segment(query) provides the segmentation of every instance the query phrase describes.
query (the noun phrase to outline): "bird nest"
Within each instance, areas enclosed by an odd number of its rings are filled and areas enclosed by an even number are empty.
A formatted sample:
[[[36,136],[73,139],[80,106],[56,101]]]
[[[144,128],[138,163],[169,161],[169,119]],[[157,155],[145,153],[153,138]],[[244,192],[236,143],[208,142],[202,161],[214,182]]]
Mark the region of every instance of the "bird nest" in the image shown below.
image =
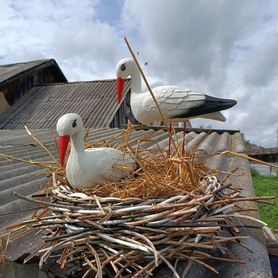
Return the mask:
[[[177,259],[188,262],[188,266],[182,275],[185,277],[192,264],[198,264],[216,273],[217,269],[208,264],[207,260],[235,263],[244,263],[234,257],[229,248],[229,243],[233,242],[245,246],[241,242],[245,237],[239,235],[238,227],[232,220],[239,217],[233,210],[237,202],[255,200],[255,198],[242,198],[239,189],[224,181],[220,182],[216,177],[216,173],[208,169],[200,160],[194,151],[189,155],[182,157],[178,151],[170,157],[158,148],[157,152],[149,153],[144,148],[140,148],[140,143],[150,139],[141,137],[135,147],[131,147],[131,141],[125,133],[123,143],[116,146],[134,155],[139,167],[130,177],[118,182],[108,182],[88,190],[73,190],[67,182],[63,169],[50,167],[52,172],[50,180],[43,193],[30,197],[16,196],[35,203],[42,207],[30,220],[8,228],[9,233],[15,234],[9,240],[13,240],[32,232],[41,232],[45,243],[34,253],[27,257],[25,261],[31,260],[35,255],[40,257],[40,267],[52,260],[66,272],[83,277],[103,277],[105,272],[112,271],[116,277],[148,277],[152,276],[156,267],[163,263],[169,267],[176,277],[180,277],[176,270]],[[260,222],[250,228],[262,228]],[[111,145],[111,142],[100,142],[102,146]]]

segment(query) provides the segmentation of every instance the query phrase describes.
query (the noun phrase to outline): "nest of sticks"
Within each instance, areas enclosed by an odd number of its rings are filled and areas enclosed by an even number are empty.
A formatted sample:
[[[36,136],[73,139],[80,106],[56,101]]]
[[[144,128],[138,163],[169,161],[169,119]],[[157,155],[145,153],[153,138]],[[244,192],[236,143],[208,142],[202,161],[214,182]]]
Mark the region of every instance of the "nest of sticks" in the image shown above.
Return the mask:
[[[227,178],[220,182],[216,177],[216,173],[206,167],[197,156],[195,151],[183,157],[179,145],[174,153],[170,156],[157,147],[156,152],[148,152],[139,146],[150,138],[142,137],[138,139],[136,145],[130,138],[131,131],[130,127],[121,137],[123,143],[116,146],[134,156],[140,167],[131,176],[119,182],[108,182],[86,191],[73,190],[68,183],[63,169],[48,165],[51,170],[51,176],[44,192],[31,197],[17,196],[31,202],[37,203],[42,208],[30,220],[8,228],[10,242],[31,232],[40,232],[45,242],[37,251],[26,258],[25,263],[37,255],[40,259],[40,267],[54,260],[65,272],[83,277],[103,277],[107,269],[113,270],[115,277],[150,277],[158,266],[164,262],[172,271],[175,277],[180,277],[175,268],[177,260],[188,262],[188,266],[182,276],[185,277],[192,264],[198,264],[218,274],[218,270],[208,264],[208,260],[235,263],[245,263],[234,257],[229,248],[229,243],[240,244],[244,249],[244,237],[239,234],[239,226],[233,223],[234,218],[242,217],[235,212],[236,202],[255,201],[256,198],[242,198],[240,188],[232,187],[230,183],[226,183]],[[114,140],[107,142],[100,142],[94,145],[115,146]],[[251,228],[262,228],[263,224],[258,220]]]

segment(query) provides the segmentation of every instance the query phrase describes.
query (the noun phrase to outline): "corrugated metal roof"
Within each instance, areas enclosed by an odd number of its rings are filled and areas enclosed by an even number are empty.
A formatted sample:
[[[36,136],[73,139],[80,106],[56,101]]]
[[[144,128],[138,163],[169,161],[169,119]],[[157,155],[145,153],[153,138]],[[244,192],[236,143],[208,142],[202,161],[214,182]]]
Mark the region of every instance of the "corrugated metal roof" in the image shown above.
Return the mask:
[[[55,128],[58,118],[64,114],[69,112],[78,114],[82,117],[85,127],[96,128],[109,126],[119,106],[117,102],[117,88],[116,80],[107,80],[87,82],[78,82],[58,84],[54,84],[43,86],[38,86],[34,87],[18,101],[4,113],[0,115],[0,129],[21,129],[26,125],[31,128],[39,129],[44,128]],[[130,88],[130,81],[128,81],[125,88],[125,95]]]
[[[31,207],[32,205],[22,200],[16,199],[12,193],[15,192],[25,195],[30,195],[40,190],[42,185],[46,183],[48,179],[44,170],[22,162],[6,160],[0,157],[0,228],[17,223],[30,217],[33,211],[21,211]],[[243,230],[242,233],[251,236],[244,243],[255,252],[251,253],[246,249],[234,246],[230,247],[237,258],[246,261],[246,265],[240,265],[226,264],[222,263],[215,266],[220,272],[219,276],[209,272],[205,269],[197,266],[192,268],[191,274],[186,277],[202,277],[206,278],[219,277],[250,277],[250,273],[255,275],[251,277],[260,277],[266,278],[271,276],[269,261],[265,245],[264,245],[261,231]],[[186,135],[187,147],[187,151],[191,151],[196,148],[199,153],[204,153],[209,155],[214,154],[220,151],[229,150],[240,153],[244,153],[245,149],[241,135],[239,132],[232,134],[226,132],[219,134],[215,132],[208,133],[204,132],[196,133],[192,131]],[[27,136],[25,130],[0,130],[0,152],[4,153],[24,159],[31,159],[37,161],[44,161],[49,160],[48,154],[42,150],[40,146],[37,146],[31,138]],[[234,186],[243,188],[243,194],[246,196],[255,196],[250,173],[249,165],[248,161],[235,157],[214,155],[216,156],[207,156],[205,161],[210,168],[217,168],[226,172],[238,169],[229,179]],[[40,239],[31,234],[28,240],[19,240],[14,244],[9,247],[8,253],[11,259],[15,259],[22,255],[34,251]],[[153,149],[157,143],[162,148],[167,150],[168,146],[168,138],[167,133],[162,130],[151,130],[139,130],[133,133],[132,138],[136,138],[146,133],[150,134],[154,141],[144,141],[144,148]],[[123,131],[116,128],[102,128],[98,129],[89,129],[88,142],[92,142],[111,138]],[[58,153],[54,142],[54,136],[57,136],[55,130],[33,130],[33,134],[58,157]],[[173,277],[171,272],[162,267],[154,277]],[[258,212],[253,211],[248,214],[258,218]],[[182,139],[182,132],[177,132],[177,138]],[[251,204],[250,207],[257,208],[256,204]],[[220,179],[224,177],[225,173],[219,175]],[[179,272],[185,267],[181,264]],[[138,144],[135,140],[134,145]]]
[[[30,69],[43,64],[51,60],[47,59],[43,59],[45,60],[38,60],[27,62],[10,64],[2,65],[0,65],[0,83],[20,73],[25,71],[30,70]]]
[[[250,155],[263,155],[274,154],[278,154],[278,147],[274,148],[276,147],[271,148],[267,148],[255,146],[252,146],[247,148],[247,153]]]

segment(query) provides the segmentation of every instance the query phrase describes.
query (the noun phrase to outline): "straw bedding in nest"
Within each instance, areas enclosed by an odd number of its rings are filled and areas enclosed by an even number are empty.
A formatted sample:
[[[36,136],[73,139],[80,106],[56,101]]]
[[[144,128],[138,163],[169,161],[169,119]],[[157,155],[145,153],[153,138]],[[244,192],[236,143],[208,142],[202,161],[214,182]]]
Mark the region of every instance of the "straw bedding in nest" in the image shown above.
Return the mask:
[[[139,139],[136,146],[131,147],[130,130],[122,135],[124,143],[118,147],[135,156],[139,166],[138,170],[128,178],[119,182],[110,182],[85,191],[74,191],[67,182],[63,170],[51,166],[52,172],[50,181],[44,193],[29,198],[15,194],[20,198],[36,203],[43,208],[30,220],[8,228],[8,232],[16,235],[9,237],[12,241],[31,232],[41,232],[45,243],[37,251],[26,258],[25,262],[37,255],[40,257],[40,267],[52,259],[64,270],[73,275],[79,274],[83,277],[102,277],[109,266],[115,273],[115,277],[150,277],[157,266],[164,262],[173,271],[174,277],[180,277],[175,269],[175,258],[189,262],[188,267],[183,274],[184,278],[192,263],[198,264],[218,274],[217,270],[206,262],[210,260],[234,263],[244,263],[234,257],[228,247],[228,243],[233,242],[244,247],[238,228],[232,221],[240,216],[235,213],[235,204],[240,201],[255,200],[255,198],[241,198],[240,190],[231,186],[231,184],[220,183],[212,172],[201,163],[196,163],[195,152],[183,158],[177,153],[169,158],[158,148],[156,153],[148,153],[139,144],[147,138]],[[251,228],[261,228],[263,224],[257,221]],[[111,145],[111,142],[105,142],[101,145]],[[221,256],[217,255],[217,250],[221,252]]]

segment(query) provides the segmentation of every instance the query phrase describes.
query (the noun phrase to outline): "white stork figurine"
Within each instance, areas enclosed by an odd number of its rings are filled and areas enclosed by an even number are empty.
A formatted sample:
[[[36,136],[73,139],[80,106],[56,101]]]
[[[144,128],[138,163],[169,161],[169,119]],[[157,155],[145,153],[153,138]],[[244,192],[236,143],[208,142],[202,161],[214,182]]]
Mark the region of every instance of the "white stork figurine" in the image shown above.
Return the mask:
[[[74,188],[88,188],[98,184],[101,184],[107,181],[117,181],[129,175],[135,167],[135,163],[133,159],[119,150],[112,148],[106,148],[106,147],[91,149],[84,149],[83,124],[81,117],[73,112],[62,116],[57,123],[57,132],[60,137],[60,157],[62,168],[64,165],[64,161],[69,141],[71,140],[71,149],[66,168],[66,176],[70,184]],[[125,171],[122,171],[121,165],[125,167]]]
[[[225,121],[226,119],[220,111],[227,109],[233,106],[237,103],[235,100],[212,97],[198,91],[175,86],[160,86],[153,89],[152,90],[162,113],[166,121],[170,122],[170,131],[171,129],[171,122],[185,122],[189,119],[194,118],[206,118],[221,121]],[[141,78],[139,70],[133,60],[125,57],[124,59],[120,60],[116,67],[116,73],[118,84],[118,102],[121,103],[125,80],[129,77],[131,77],[131,100],[130,98],[131,109],[136,120],[143,124],[148,125],[155,121],[162,121],[161,116],[157,107],[150,93],[148,91],[143,93],[141,86]],[[170,146],[171,144],[169,139],[169,155],[170,153]],[[184,129],[184,139],[185,141],[185,127]],[[183,155],[184,153],[184,142],[183,143]]]

